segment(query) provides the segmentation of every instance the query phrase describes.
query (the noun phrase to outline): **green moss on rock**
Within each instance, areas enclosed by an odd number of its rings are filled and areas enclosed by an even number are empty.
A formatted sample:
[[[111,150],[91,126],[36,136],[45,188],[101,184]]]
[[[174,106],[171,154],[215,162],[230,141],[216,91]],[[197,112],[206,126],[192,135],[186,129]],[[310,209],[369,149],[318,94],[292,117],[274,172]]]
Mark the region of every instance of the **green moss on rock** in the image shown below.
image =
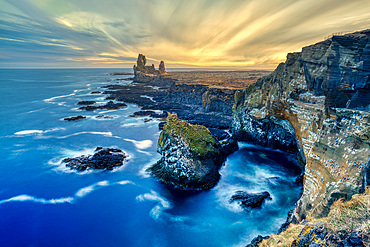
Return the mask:
[[[193,125],[177,118],[176,114],[169,114],[167,121],[163,128],[163,132],[162,132],[158,142],[159,146],[163,147],[164,135],[168,135],[171,139],[181,138],[184,143],[188,146],[191,151],[201,156],[205,156],[210,153],[218,153],[218,142],[207,128],[203,126],[199,125]]]

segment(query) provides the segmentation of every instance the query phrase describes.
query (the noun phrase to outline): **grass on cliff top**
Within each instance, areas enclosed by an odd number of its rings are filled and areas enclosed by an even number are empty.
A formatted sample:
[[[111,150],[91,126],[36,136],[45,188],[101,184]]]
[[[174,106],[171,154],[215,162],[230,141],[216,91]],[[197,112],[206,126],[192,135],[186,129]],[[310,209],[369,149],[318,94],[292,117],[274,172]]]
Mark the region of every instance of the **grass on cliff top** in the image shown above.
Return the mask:
[[[327,217],[323,218],[314,219],[308,216],[307,219],[310,223],[323,222],[327,229],[332,232],[336,232],[339,230],[345,230],[349,233],[356,231],[370,232],[370,187],[367,187],[365,193],[354,195],[350,201],[345,201],[341,199],[333,203],[330,209],[329,215]],[[290,247],[292,243],[298,236],[305,226],[302,224],[291,224],[287,230],[278,235],[273,235],[268,239],[262,241],[259,246],[267,247],[270,246]]]
[[[218,149],[216,147],[217,142],[211,133],[205,126],[199,125],[193,125],[177,118],[176,114],[169,114],[166,125],[165,125],[163,130],[168,132],[171,138],[176,137],[180,138],[184,141],[186,145],[188,145],[191,150],[201,155],[205,155],[210,152],[218,152]]]

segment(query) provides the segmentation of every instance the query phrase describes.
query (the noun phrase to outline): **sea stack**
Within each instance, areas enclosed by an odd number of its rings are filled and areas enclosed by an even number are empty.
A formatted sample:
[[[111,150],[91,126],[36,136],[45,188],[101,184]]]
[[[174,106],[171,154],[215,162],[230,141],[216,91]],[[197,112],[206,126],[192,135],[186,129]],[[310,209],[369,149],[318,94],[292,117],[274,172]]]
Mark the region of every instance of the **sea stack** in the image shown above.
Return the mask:
[[[170,114],[167,118],[167,122],[164,126],[158,141],[158,151],[163,157],[147,171],[164,183],[180,189],[206,190],[215,186],[220,178],[218,170],[225,160],[227,155],[237,149],[236,143],[226,144],[235,148],[226,148],[220,144],[206,127],[199,125],[193,125],[181,120],[174,114]]]
[[[154,65],[153,63],[150,67],[146,65],[147,61],[145,55],[141,54],[138,54],[137,64],[133,66],[134,74],[134,81],[139,82],[148,82],[156,78],[161,75],[166,74],[164,62],[162,60],[159,65],[159,70],[156,70]]]

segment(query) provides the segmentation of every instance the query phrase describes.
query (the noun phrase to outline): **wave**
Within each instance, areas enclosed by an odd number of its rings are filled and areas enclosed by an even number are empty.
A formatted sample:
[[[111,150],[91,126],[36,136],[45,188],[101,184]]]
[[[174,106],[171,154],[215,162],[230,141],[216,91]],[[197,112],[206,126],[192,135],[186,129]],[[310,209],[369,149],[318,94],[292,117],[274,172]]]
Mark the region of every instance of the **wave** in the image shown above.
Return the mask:
[[[152,192],[148,193],[142,194],[136,197],[136,200],[140,202],[148,201],[152,201],[157,202],[157,205],[156,205],[152,208],[150,212],[150,216],[155,220],[158,220],[164,210],[166,210],[172,208],[172,206],[170,202],[164,198],[162,197],[156,192],[152,190],[150,191]]]
[[[88,131],[82,131],[84,132],[79,132],[68,135],[62,136],[38,136],[39,139],[47,139],[52,138],[61,139],[65,139],[70,137],[75,136],[86,134],[101,135],[105,137],[110,137],[119,139],[123,139],[122,138],[118,136],[115,136],[111,133],[113,132],[106,132]]]
[[[121,181],[113,183],[108,182],[110,181],[104,180],[88,186],[84,187],[80,189],[72,196],[58,198],[54,198],[50,199],[40,198],[33,196],[25,194],[18,195],[10,198],[8,199],[0,200],[0,205],[5,203],[14,202],[31,202],[43,204],[59,204],[68,203],[72,204],[73,203],[77,200],[82,198],[85,197],[90,194],[94,191],[102,187],[106,187],[111,185],[120,184],[118,185],[134,184],[132,181],[126,180]]]
[[[153,141],[149,140],[147,140],[139,141],[125,138],[124,140],[130,142],[132,142],[135,146],[136,148],[141,149],[146,149],[152,147],[153,143]]]
[[[73,96],[77,93],[72,93],[70,94],[64,95],[52,97],[52,98],[45,99],[42,101],[49,103],[54,103],[51,101],[54,101],[56,99],[64,98],[66,97]]]
[[[13,134],[16,135],[28,135],[37,134],[41,134],[45,132],[42,130],[22,130],[24,131],[19,131]]]
[[[57,128],[53,128],[45,130],[25,130],[19,131],[14,133],[14,135],[18,136],[35,135],[33,134],[37,135],[45,133],[48,133],[57,131],[61,130],[65,130],[65,128],[59,127],[55,127]]]

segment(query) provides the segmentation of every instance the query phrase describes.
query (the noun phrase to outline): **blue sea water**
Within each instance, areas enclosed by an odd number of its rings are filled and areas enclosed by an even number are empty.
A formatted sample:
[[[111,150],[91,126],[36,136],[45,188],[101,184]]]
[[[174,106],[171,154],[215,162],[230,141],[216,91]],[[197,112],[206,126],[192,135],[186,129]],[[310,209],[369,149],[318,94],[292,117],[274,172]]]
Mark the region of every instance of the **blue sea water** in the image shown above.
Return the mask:
[[[195,246],[244,246],[256,235],[268,235],[276,232],[300,196],[301,188],[293,183],[300,170],[290,168],[295,162],[292,157],[284,153],[242,143],[239,151],[229,156],[221,171],[221,179],[217,186],[206,192],[188,193],[171,190],[148,175],[144,170],[161,157],[156,152],[156,143],[160,132],[157,119],[145,123],[143,118],[133,118],[128,116],[140,108],[132,104],[119,110],[89,112],[78,110],[77,103],[82,100],[94,100],[103,104],[106,95],[90,93],[93,91],[103,91],[102,86],[113,83],[131,83],[116,79],[130,76],[112,76],[110,72],[131,72],[124,69],[51,69],[47,70],[0,70],[0,219],[0,246]],[[92,153],[97,146],[120,148],[129,155],[129,160],[123,166],[110,171],[94,171],[76,172],[61,165],[62,158]],[[236,202],[230,203],[230,198],[238,189],[249,192],[270,191],[272,201],[266,201],[262,208],[246,212]],[[73,122],[63,121],[64,117],[85,115],[88,119]],[[99,119],[95,117],[100,114],[109,115],[113,119]]]

